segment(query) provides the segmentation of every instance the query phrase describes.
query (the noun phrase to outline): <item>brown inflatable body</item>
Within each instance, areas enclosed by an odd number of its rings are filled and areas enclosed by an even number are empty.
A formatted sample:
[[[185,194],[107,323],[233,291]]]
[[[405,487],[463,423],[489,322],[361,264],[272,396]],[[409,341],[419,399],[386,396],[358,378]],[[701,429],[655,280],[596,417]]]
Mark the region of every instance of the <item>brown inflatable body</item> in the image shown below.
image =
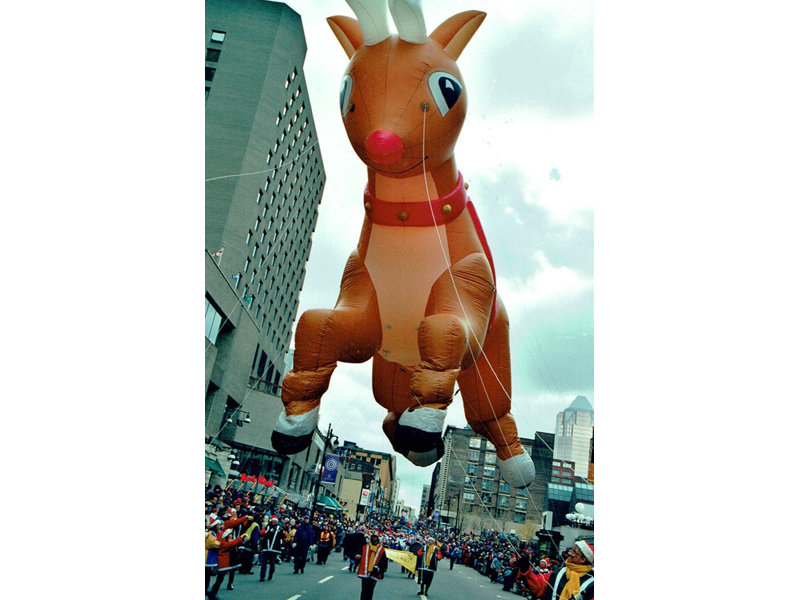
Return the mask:
[[[344,125],[354,150],[368,168],[368,182],[364,196],[365,218],[358,246],[347,262],[335,308],[305,311],[296,328],[294,368],[284,377],[282,395],[284,410],[275,427],[271,441],[278,452],[296,453],[308,447],[318,419],[320,401],[338,361],[361,363],[373,358],[373,391],[376,401],[388,411],[382,427],[395,450],[422,467],[442,457],[444,417],[458,382],[469,426],[496,446],[500,474],[515,487],[529,486],[535,475],[534,463],[521,446],[511,410],[511,378],[507,313],[496,294],[493,264],[478,218],[454,159],[454,149],[466,112],[466,93],[455,61],[487,15],[474,10],[454,15],[427,36],[419,2],[389,2],[400,35],[389,35],[386,0],[348,0],[359,19],[337,16],[327,20],[351,61],[345,72],[340,99]]]

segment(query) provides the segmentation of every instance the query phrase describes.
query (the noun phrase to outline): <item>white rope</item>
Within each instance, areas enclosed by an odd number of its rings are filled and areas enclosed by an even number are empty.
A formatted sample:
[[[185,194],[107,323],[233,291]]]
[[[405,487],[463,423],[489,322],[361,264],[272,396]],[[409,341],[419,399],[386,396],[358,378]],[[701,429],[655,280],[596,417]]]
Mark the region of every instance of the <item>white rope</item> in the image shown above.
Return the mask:
[[[318,143],[318,141],[314,141],[308,149],[299,154],[292,160],[282,164],[277,167],[253,172],[219,176],[205,179],[206,183],[217,180],[240,177],[258,174],[262,174],[275,171],[292,164],[311,151]]]
[[[484,356],[486,362],[509,401],[511,400],[511,396],[505,388],[489,359],[483,351],[483,345],[473,328],[459,293],[452,271],[448,254],[444,247],[438,227],[434,225],[441,250],[448,266],[447,270],[458,302],[465,319],[473,340],[477,341],[480,349],[480,354]],[[510,447],[499,420],[477,363],[477,358],[472,349],[472,345],[467,343],[473,362],[473,364],[490,407],[506,447]],[[427,110],[423,110],[422,158],[423,179],[430,210],[435,225],[435,216],[427,180],[425,165],[426,157],[425,153],[426,123]],[[514,461],[520,480],[524,480],[519,464]]]

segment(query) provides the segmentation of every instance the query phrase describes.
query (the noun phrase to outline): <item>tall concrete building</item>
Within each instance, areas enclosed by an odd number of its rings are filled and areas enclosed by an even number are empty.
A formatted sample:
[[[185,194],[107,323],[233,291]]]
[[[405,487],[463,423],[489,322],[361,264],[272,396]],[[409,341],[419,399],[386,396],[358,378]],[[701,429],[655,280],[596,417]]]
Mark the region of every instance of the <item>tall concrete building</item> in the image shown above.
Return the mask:
[[[444,435],[445,452],[441,461],[441,470],[436,480],[434,490],[434,508],[438,508],[445,521],[466,531],[488,529],[520,532],[524,523],[533,530],[539,528],[545,504],[548,483],[551,479],[553,434],[536,432],[534,439],[519,438],[525,450],[532,456],[536,469],[536,478],[529,488],[514,489],[503,480],[497,467],[497,456],[495,447],[471,429],[448,426]]]
[[[430,499],[430,494],[431,486],[426,484],[422,488],[422,493],[421,493],[419,513],[420,518],[427,515],[427,510]]]
[[[215,475],[240,470],[282,476],[285,459],[273,451],[269,435],[280,411],[279,386],[286,371],[286,358],[325,182],[325,175],[303,68],[307,48],[300,16],[285,4],[260,0],[206,0],[205,60],[206,64],[205,308],[206,452]],[[237,457],[238,465],[225,461],[229,455]]]
[[[555,432],[554,459],[574,462],[574,476],[584,480],[588,480],[591,455],[591,446],[593,435],[593,408],[585,396],[577,396],[568,408],[557,414]]]

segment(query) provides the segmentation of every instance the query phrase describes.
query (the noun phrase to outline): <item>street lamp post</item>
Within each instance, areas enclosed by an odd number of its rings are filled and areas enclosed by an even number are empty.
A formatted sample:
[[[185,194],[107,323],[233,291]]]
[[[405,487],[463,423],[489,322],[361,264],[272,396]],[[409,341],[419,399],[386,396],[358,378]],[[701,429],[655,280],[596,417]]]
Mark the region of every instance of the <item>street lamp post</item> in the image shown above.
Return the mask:
[[[456,523],[456,527],[459,532],[461,531],[460,522],[460,503],[461,493],[460,491],[457,497],[457,510]]]
[[[328,445],[333,436],[334,440],[331,446],[334,450],[336,445],[338,445],[338,437],[332,434],[332,426],[330,423],[324,441],[321,461],[321,467],[319,471],[314,493],[312,507],[311,506],[312,512],[317,511],[316,506],[320,488],[321,486],[322,473],[324,472],[324,465],[325,463]]]

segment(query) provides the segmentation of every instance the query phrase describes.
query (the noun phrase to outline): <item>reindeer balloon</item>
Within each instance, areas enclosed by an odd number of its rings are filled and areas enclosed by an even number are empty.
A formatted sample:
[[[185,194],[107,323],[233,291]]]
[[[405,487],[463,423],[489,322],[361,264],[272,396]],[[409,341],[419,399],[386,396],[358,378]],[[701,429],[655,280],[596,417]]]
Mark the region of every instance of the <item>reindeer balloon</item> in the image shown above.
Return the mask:
[[[347,0],[358,19],[337,15],[327,21],[350,60],[341,84],[340,109],[347,135],[358,157],[366,164],[368,177],[363,200],[365,216],[357,249],[348,258],[335,308],[305,311],[297,326],[293,369],[284,378],[282,392],[283,411],[274,428],[271,441],[278,452],[293,454],[308,448],[318,421],[320,403],[338,361],[360,363],[372,359],[373,395],[387,411],[382,428],[396,451],[418,466],[431,465],[444,454],[442,435],[447,407],[452,403],[456,382],[463,398],[465,415],[473,430],[494,444],[502,477],[515,488],[529,485],[535,477],[534,463],[521,446],[511,408],[511,378],[507,313],[496,294],[494,265],[478,218],[454,159],[454,150],[466,113],[466,91],[456,61],[487,14],[471,10],[452,16],[428,35],[419,0],[370,0]],[[388,24],[389,10],[400,34],[391,35]]]

